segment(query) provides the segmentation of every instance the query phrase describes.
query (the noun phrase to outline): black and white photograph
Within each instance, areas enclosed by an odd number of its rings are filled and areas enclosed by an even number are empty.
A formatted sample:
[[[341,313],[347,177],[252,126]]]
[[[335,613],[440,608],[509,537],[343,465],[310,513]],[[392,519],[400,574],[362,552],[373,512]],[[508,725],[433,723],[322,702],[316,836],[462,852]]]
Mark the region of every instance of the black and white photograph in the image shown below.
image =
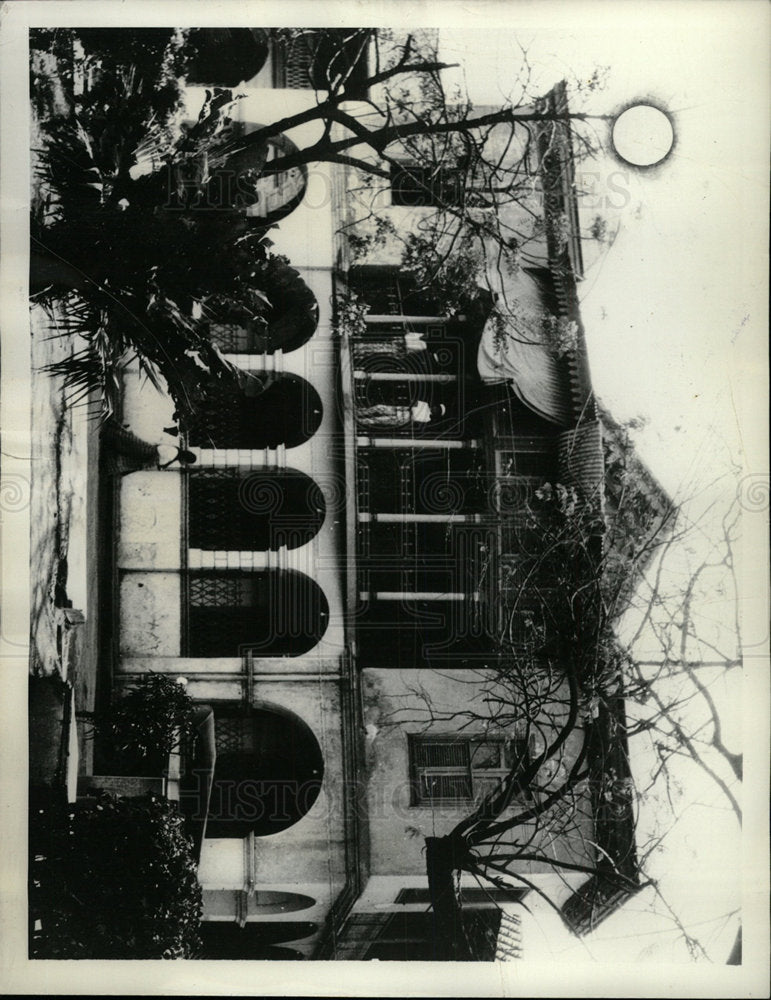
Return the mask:
[[[759,2],[363,4],[191,3],[15,3],[2,6],[2,128],[1,660],[4,689],[0,804],[8,828],[0,868],[4,993],[762,997],[768,994],[768,317],[769,7]]]

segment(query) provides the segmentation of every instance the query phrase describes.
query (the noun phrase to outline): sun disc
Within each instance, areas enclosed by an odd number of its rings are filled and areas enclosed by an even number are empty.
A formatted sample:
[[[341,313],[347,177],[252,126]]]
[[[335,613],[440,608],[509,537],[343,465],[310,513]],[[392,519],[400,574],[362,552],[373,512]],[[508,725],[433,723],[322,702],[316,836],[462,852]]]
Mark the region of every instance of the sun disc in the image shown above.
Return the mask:
[[[626,109],[616,118],[612,132],[612,140],[614,148],[619,157],[632,165],[642,167],[651,166],[661,162],[670,152],[674,143],[674,131],[668,115],[655,106],[640,104]]]

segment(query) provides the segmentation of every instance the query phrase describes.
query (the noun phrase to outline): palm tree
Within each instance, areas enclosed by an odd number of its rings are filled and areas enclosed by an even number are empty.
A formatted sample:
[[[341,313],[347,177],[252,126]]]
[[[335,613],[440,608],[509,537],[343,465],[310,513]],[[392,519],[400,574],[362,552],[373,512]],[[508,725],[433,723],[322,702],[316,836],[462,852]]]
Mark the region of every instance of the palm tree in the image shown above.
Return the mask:
[[[271,307],[264,290],[273,263],[263,229],[250,229],[244,214],[226,203],[202,210],[201,199],[209,196],[207,174],[201,167],[202,153],[213,145],[224,120],[221,106],[208,101],[196,126],[188,130],[182,121],[180,82],[171,71],[180,44],[170,30],[164,46],[153,36],[142,58],[126,63],[120,53],[109,52],[97,62],[88,52],[81,68],[95,76],[86,92],[74,101],[70,115],[55,115],[41,123],[35,166],[38,194],[31,216],[31,301],[57,314],[57,327],[82,338],[83,344],[57,369],[77,396],[97,389],[107,414],[116,406],[120,368],[135,358],[156,387],[169,389],[183,426],[191,420],[212,382],[234,379],[236,372],[207,336],[208,322],[238,319],[260,322]],[[145,169],[147,162],[165,169]]]

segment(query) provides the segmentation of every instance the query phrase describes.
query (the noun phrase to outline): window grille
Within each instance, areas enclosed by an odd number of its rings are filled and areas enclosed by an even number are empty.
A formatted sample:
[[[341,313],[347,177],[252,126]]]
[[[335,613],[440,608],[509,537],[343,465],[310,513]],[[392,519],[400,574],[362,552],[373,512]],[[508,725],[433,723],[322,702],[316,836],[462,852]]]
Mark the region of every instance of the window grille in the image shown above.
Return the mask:
[[[346,91],[349,97],[359,99],[366,96],[368,69],[367,47],[360,29],[327,29],[305,29],[301,34],[274,44],[273,53],[273,85],[278,88],[323,90],[328,88],[330,78],[334,81],[346,76]]]
[[[266,600],[259,592],[265,585],[260,574],[249,574],[233,572],[209,572],[188,574],[189,628],[188,656],[240,656],[244,645],[252,641],[256,645],[269,631],[264,620]]]
[[[213,344],[226,354],[248,353],[255,349],[255,339],[251,330],[238,324],[230,323],[210,323],[208,328],[209,336]]]
[[[416,793],[419,801],[455,800],[464,800],[471,797],[471,781],[468,742],[439,742],[419,741],[414,744],[414,754],[413,765],[417,781]]]
[[[202,447],[240,447],[241,441],[242,411],[244,407],[243,396],[233,393],[228,403],[223,399],[212,398],[202,402],[200,408],[200,416],[196,424],[189,433],[190,445]]]
[[[216,719],[215,738],[217,755],[237,754],[254,751],[255,747],[254,721],[251,715],[222,715],[218,714]]]
[[[351,291],[370,306],[370,314],[376,316],[436,316],[438,311],[438,304],[425,289],[417,289],[414,277],[395,266],[381,265],[357,265],[349,269],[348,280]],[[373,331],[382,337],[382,329]]]
[[[316,535],[324,520],[326,509],[324,497],[318,485],[304,473],[282,470],[246,473],[233,468],[193,469],[189,475],[188,504],[188,536],[190,548],[219,551],[245,551],[260,552],[285,546],[290,549],[303,545]]]
[[[425,207],[460,206],[464,199],[464,174],[459,168],[442,166],[426,167],[411,165],[403,165],[392,168],[391,179],[392,205]]]
[[[529,750],[526,740],[477,737],[446,737],[410,736],[408,745],[412,788],[412,805],[465,802],[490,792],[514,767],[524,767],[529,760]]]
[[[293,89],[308,89],[311,85],[310,73],[314,60],[314,47],[309,36],[304,34],[291,40],[284,50],[283,75],[283,87]]]
[[[364,919],[359,925],[365,934],[376,933],[376,938],[367,944],[365,957],[369,959],[409,961],[433,961],[445,956],[445,943],[439,937],[441,929],[437,926],[433,912],[416,912],[404,911],[389,915],[376,922],[368,922],[366,913],[360,916]],[[498,931],[501,921],[501,911],[494,907],[470,911],[464,916],[469,948],[476,961],[490,961],[494,959]],[[348,933],[353,932],[352,923],[360,923],[355,914],[347,929]]]
[[[189,587],[189,598],[190,606],[196,608],[228,608],[242,606],[243,602],[242,585],[242,578],[236,575],[216,574],[196,574],[190,576]]]
[[[288,449],[302,443],[314,434],[322,421],[322,405],[316,389],[298,375],[276,375],[269,372],[248,372],[242,380],[238,391],[229,385],[211,391],[200,407],[200,414],[189,434],[190,445],[206,448],[236,448],[251,449],[274,448],[283,443]]]
[[[258,656],[298,656],[315,646],[325,633],[329,618],[329,607],[322,590],[315,581],[301,573],[272,570],[249,571],[215,570],[187,572],[187,643],[184,655],[196,657],[241,657],[249,648]]]
[[[398,267],[360,266],[351,268],[349,275],[349,282],[356,295],[370,306],[370,312],[375,315],[402,315],[402,298]]]
[[[211,469],[204,472],[196,470],[190,474],[189,497],[189,544],[192,549],[238,550],[242,548],[242,538],[238,504],[238,473],[233,469]]]

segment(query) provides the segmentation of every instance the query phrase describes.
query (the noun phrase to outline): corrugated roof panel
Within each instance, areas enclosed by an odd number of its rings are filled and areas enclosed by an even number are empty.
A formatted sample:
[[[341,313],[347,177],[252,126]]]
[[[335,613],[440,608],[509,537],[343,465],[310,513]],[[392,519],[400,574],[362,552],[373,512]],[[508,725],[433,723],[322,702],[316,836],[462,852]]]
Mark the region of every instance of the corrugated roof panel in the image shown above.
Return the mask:
[[[558,455],[561,477],[566,484],[574,486],[582,496],[596,506],[599,514],[604,511],[604,459],[602,437],[602,427],[600,421],[592,421],[580,425],[576,428],[562,433],[559,437]]]

